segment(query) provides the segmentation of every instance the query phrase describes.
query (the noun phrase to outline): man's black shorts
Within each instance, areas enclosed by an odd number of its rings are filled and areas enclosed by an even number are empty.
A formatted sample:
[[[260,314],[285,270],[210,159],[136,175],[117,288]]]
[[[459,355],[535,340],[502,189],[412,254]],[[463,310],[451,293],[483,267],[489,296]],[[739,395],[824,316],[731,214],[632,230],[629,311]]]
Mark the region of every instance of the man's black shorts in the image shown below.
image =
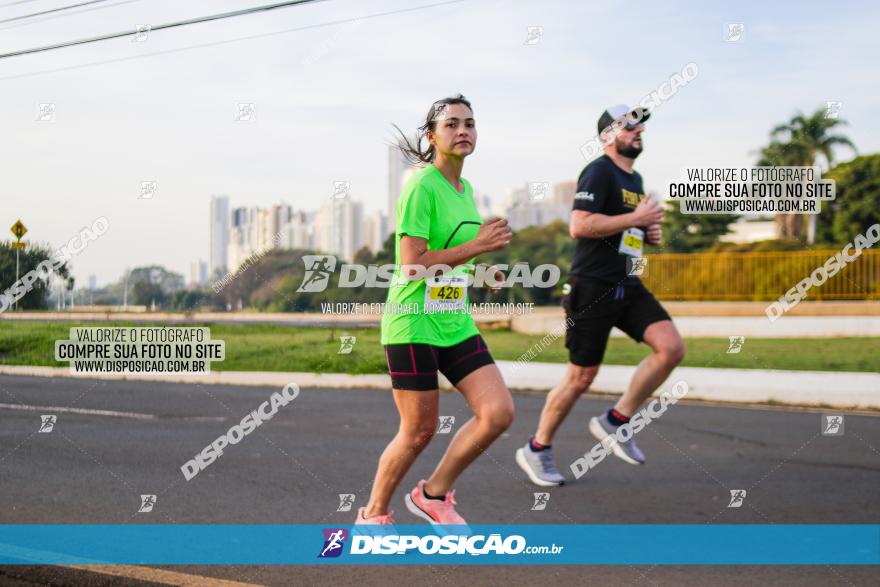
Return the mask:
[[[480,335],[474,336],[450,347],[440,347],[422,343],[384,345],[386,358],[393,389],[421,391],[428,391],[438,389],[438,371],[444,374],[451,384],[455,385],[472,372],[486,365],[495,363],[484,341]]]
[[[601,281],[582,279],[570,276],[567,282],[571,289],[562,299],[569,325],[566,334],[566,346],[569,350],[570,363],[581,366],[599,365],[602,361],[612,327],[617,327],[638,342],[642,342],[645,329],[654,322],[672,319],[646,287],[640,282],[623,285],[609,284]]]

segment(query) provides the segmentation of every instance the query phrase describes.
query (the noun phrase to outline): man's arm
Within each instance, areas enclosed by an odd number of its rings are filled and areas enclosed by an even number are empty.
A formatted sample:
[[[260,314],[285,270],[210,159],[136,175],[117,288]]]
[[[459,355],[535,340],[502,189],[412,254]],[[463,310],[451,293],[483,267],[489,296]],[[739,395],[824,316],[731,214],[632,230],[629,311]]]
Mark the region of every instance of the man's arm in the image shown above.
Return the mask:
[[[663,210],[652,197],[647,197],[640,202],[633,212],[611,216],[599,213],[575,209],[572,214],[569,230],[572,238],[601,238],[620,233],[628,228],[658,224],[662,222]]]
[[[581,210],[573,210],[569,229],[571,238],[600,238],[619,233],[626,229],[637,225],[632,218],[633,213],[624,214],[613,216]]]

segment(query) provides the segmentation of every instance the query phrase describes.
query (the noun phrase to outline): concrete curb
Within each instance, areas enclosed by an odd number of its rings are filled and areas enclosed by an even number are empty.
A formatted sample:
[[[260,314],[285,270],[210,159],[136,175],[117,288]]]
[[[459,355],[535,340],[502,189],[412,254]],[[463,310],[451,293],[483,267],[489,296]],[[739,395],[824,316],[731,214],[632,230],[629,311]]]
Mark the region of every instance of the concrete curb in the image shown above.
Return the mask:
[[[688,399],[752,404],[771,402],[790,405],[867,409],[880,409],[880,373],[688,368],[677,368],[662,389],[679,380],[685,380],[689,386]],[[199,374],[73,374],[64,367],[0,366],[0,374],[46,377],[68,377],[86,379],[151,381],[187,383],[282,387],[293,381],[303,388],[373,388],[390,389],[390,377],[382,374],[353,375],[347,374],[321,374],[297,372],[241,372],[225,371]],[[497,361],[503,376],[512,390],[548,390],[562,380],[566,369],[565,364],[531,362],[523,365],[508,361]],[[601,368],[592,387],[594,391],[615,394],[623,394],[636,367],[608,365]],[[441,375],[441,388],[450,389],[449,383]]]
[[[729,316],[698,317],[694,316],[672,317],[676,326],[683,337],[726,337],[734,335],[746,336],[748,338],[818,338],[841,337],[880,337],[880,316],[783,316],[775,322],[770,322],[767,317]],[[564,330],[565,319],[563,312],[561,310],[554,312],[545,312],[513,317],[511,327],[516,332],[535,335],[548,334]],[[615,327],[610,335],[614,337],[626,337],[627,335]]]
[[[880,337],[880,302],[804,302],[774,322],[770,322],[763,310],[770,302],[663,302],[684,337],[725,337],[735,335],[758,338],[822,338],[842,336],[857,337]],[[274,324],[294,327],[363,328],[378,327],[381,316],[377,314],[263,313],[199,313],[191,315],[168,313],[139,313],[135,314],[88,312],[75,313],[59,312],[0,313],[0,320],[81,321],[104,323],[119,321],[173,325],[201,323],[232,324]],[[475,314],[474,319],[480,327],[508,326],[515,332],[537,335],[549,334],[562,328],[565,322],[562,307],[535,307],[530,313],[516,315],[496,314]],[[615,328],[610,336],[621,337],[627,336]]]

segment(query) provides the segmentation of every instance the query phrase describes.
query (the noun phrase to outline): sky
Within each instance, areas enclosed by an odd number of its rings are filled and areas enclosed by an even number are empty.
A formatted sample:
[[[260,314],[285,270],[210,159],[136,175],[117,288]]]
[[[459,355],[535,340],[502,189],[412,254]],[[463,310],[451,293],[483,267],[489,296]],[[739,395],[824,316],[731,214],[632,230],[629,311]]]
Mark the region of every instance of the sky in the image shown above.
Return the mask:
[[[232,207],[287,202],[297,209],[316,210],[337,181],[351,181],[351,194],[369,211],[387,207],[387,144],[392,138],[392,123],[413,132],[434,100],[460,92],[472,101],[479,135],[475,152],[465,163],[464,174],[478,191],[501,203],[508,190],[530,182],[575,180],[586,162],[578,148],[595,135],[596,121],[604,108],[620,102],[634,104],[689,63],[697,64],[699,75],[656,109],[644,132],[645,150],[636,163],[648,190],[659,192],[686,167],[750,166],[775,125],[838,100],[845,131],[862,154],[880,151],[880,122],[870,109],[880,91],[876,62],[880,10],[875,2],[799,3],[620,2],[468,0],[382,1],[325,0],[311,4],[150,33],[140,42],[125,38],[0,60],[0,238],[9,238],[8,227],[20,218],[29,229],[26,239],[58,247],[103,215],[110,229],[71,261],[78,285],[94,273],[99,286],[118,280],[125,269],[158,263],[189,278],[189,263],[209,256],[209,201],[212,194],[228,194]],[[32,19],[0,23],[0,53],[266,4],[270,0],[114,0],[93,6]],[[71,0],[0,1],[0,20],[76,3]],[[234,121],[238,103],[254,103],[256,119],[248,123]],[[36,115],[39,103],[55,103],[54,122],[39,122]],[[741,41],[726,41],[727,24],[744,24]],[[153,198],[139,198],[143,181],[157,182]],[[526,45],[528,27],[542,27],[539,42]]]

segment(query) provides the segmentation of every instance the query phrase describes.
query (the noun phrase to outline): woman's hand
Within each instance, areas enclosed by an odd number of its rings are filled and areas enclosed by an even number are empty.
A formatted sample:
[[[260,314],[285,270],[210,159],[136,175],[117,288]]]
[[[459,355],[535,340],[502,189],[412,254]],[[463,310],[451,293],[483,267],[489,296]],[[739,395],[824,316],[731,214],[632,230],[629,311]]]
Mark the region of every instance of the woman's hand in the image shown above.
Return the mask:
[[[507,220],[498,218],[491,218],[479,227],[478,233],[474,241],[482,252],[489,252],[501,249],[509,245],[512,235],[512,231],[509,226]]]

